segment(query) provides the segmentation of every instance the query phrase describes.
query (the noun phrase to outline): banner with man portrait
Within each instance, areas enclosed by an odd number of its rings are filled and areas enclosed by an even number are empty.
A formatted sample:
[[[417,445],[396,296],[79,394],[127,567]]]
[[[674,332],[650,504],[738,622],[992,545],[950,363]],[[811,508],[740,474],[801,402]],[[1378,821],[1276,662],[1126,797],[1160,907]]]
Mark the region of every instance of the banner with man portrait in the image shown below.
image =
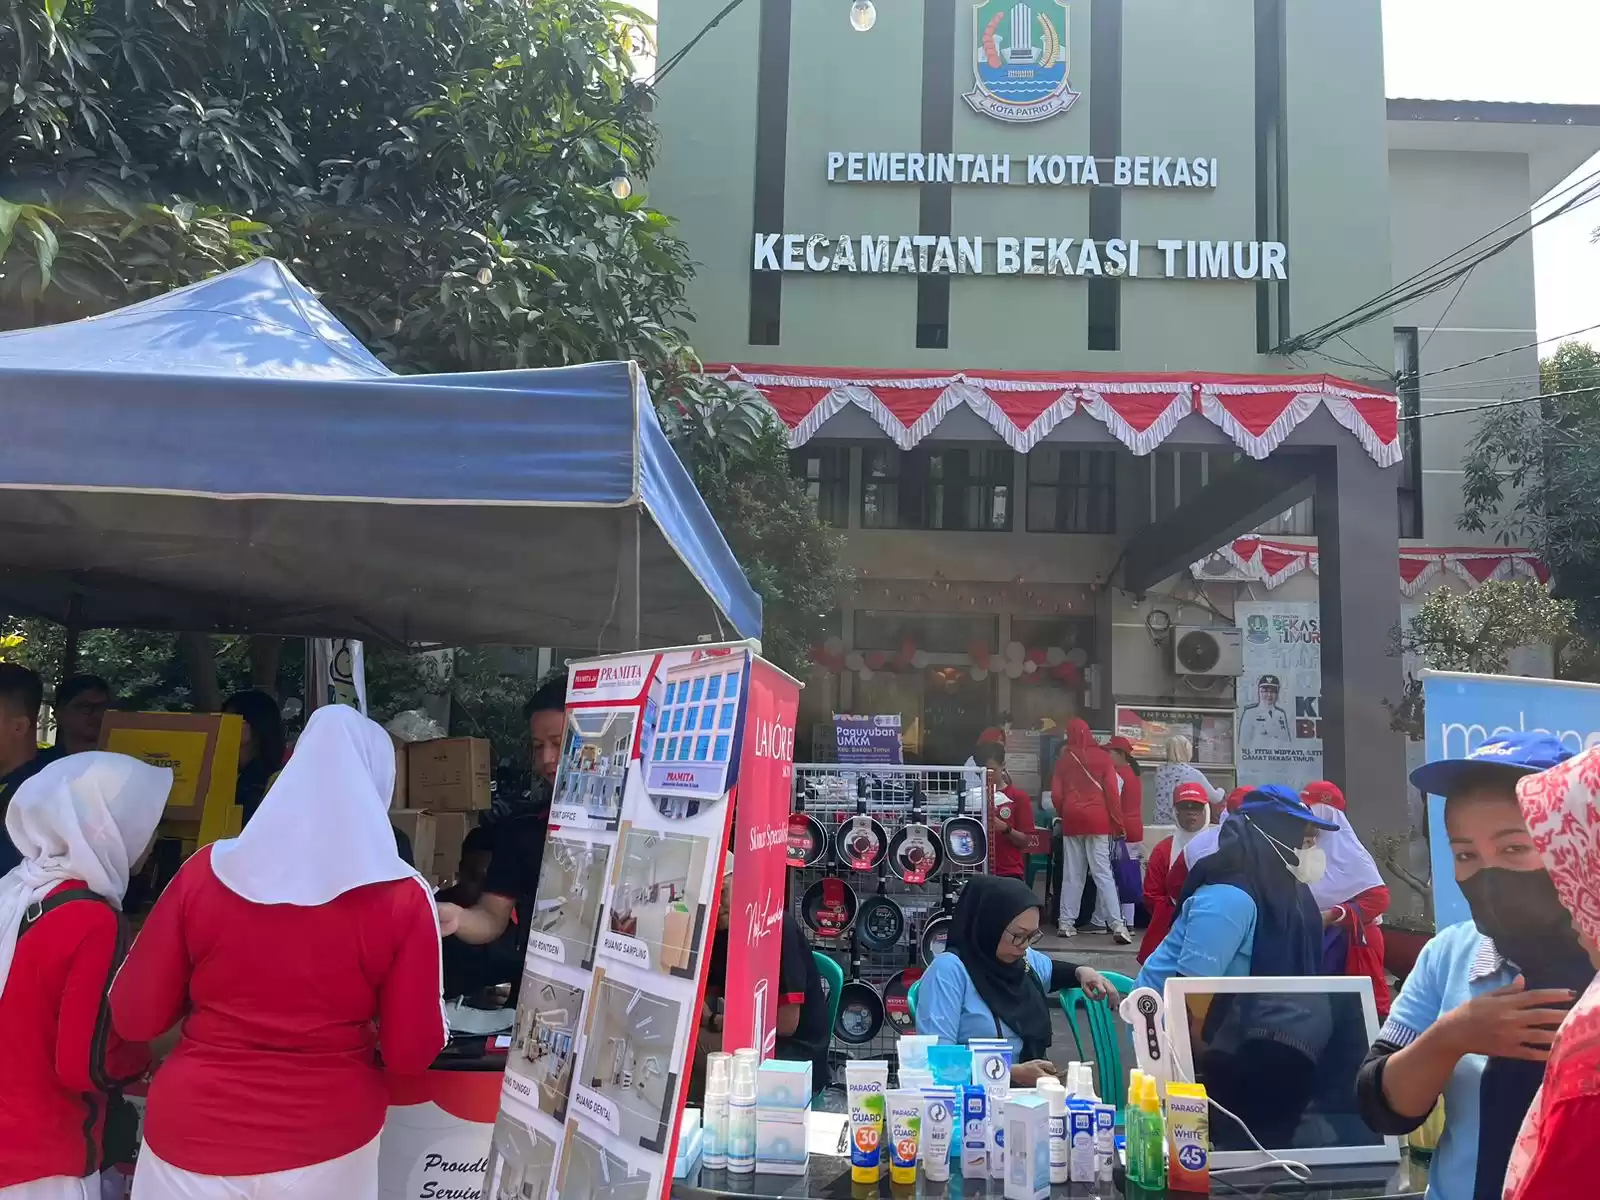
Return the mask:
[[[1243,669],[1237,686],[1237,727],[1238,785],[1252,787],[1275,783],[1299,788],[1322,777],[1321,663],[1319,605],[1314,601],[1268,601],[1239,602],[1235,606],[1235,621],[1243,635]]]

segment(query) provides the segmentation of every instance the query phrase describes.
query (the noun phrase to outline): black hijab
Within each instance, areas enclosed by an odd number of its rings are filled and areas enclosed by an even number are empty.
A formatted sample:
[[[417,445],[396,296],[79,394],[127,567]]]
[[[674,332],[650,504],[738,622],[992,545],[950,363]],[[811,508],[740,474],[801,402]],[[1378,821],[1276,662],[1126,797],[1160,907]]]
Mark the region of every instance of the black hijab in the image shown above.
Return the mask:
[[[1217,852],[1198,861],[1189,872],[1179,903],[1180,908],[1199,889],[1212,884],[1230,884],[1248,893],[1256,903],[1257,917],[1251,961],[1252,976],[1306,976],[1320,974],[1323,939],[1322,918],[1309,889],[1292,876],[1283,859],[1287,853],[1272,845],[1267,835],[1288,847],[1299,848],[1307,822],[1288,814],[1271,810],[1250,814],[1241,811],[1230,816],[1220,828]]]
[[[1046,1057],[1052,1038],[1051,1013],[1043,985],[1028,965],[1026,955],[1013,964],[1001,963],[995,952],[1009,923],[1028,908],[1041,908],[1040,901],[1020,879],[976,875],[966,883],[954,910],[947,947],[964,965],[972,984],[994,1016],[1022,1040],[1021,1062]]]

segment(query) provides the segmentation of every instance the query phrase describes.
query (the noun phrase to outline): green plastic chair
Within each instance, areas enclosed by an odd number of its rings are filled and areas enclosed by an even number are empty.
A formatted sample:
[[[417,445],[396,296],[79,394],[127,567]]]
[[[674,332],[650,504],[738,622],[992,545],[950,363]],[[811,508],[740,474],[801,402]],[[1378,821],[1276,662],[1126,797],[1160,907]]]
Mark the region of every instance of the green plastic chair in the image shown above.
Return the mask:
[[[1127,1072],[1123,1062],[1123,1044],[1126,1034],[1119,1016],[1108,1003],[1088,1000],[1081,988],[1074,987],[1057,994],[1075,1042],[1079,1061],[1094,1060],[1098,1093],[1102,1100],[1117,1107],[1120,1121],[1127,1099]],[[1102,971],[1103,975],[1125,996],[1134,989],[1134,980],[1115,972]],[[1089,1048],[1085,1049],[1084,1030],[1089,1035]]]
[[[842,992],[845,981],[844,971],[840,964],[829,955],[814,950],[813,954],[822,982],[828,1006],[828,1031],[831,1038],[841,1004]]]

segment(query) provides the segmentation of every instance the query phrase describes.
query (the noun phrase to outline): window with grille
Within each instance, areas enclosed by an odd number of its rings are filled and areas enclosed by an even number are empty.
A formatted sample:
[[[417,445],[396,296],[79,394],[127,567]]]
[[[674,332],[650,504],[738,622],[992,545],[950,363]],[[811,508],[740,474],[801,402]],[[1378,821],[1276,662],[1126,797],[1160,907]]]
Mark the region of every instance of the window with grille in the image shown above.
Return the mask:
[[[1116,454],[1112,451],[1040,447],[1030,452],[1027,463],[1028,475],[1027,531],[1110,535],[1116,531]]]
[[[821,521],[838,529],[846,527],[849,499],[849,448],[841,446],[809,446],[791,453],[791,474],[803,483]]]

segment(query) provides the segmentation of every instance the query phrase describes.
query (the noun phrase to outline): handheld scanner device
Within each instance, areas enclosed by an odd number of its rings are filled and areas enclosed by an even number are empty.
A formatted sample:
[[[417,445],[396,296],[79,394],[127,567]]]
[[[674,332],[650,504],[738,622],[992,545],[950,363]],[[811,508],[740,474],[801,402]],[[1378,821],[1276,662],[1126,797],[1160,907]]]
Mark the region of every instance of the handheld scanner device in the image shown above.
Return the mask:
[[[1138,1068],[1159,1082],[1163,1096],[1167,1084],[1173,1082],[1172,1046],[1165,1029],[1165,1009],[1161,995],[1150,987],[1139,987],[1123,999],[1118,1012],[1131,1026],[1133,1043]]]

